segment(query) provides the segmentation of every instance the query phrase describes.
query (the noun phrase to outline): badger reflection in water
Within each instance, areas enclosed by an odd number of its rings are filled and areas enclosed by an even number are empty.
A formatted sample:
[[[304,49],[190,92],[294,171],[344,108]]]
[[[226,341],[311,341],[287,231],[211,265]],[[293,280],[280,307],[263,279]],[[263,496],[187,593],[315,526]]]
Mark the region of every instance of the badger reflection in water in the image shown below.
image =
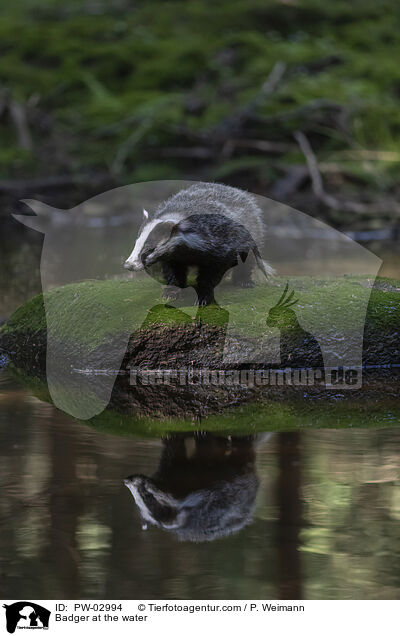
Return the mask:
[[[207,433],[174,435],[163,440],[163,448],[158,470],[151,478],[141,475],[132,475],[123,481],[131,492],[144,522],[144,528],[149,523],[173,532],[182,540],[195,542],[210,541],[236,532],[252,521],[259,481],[255,471],[255,445],[260,441],[265,441],[266,437],[218,437]]]

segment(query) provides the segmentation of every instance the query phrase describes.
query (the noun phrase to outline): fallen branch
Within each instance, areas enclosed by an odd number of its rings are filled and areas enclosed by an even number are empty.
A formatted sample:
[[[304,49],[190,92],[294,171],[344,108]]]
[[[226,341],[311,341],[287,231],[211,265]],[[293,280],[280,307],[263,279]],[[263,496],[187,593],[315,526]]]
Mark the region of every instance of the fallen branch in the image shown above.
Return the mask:
[[[349,160],[350,161],[355,160],[357,161],[362,160],[371,161],[394,162],[400,162],[400,153],[395,151],[387,151],[373,150],[363,149],[357,150],[351,149],[353,150],[346,150],[336,153],[336,156],[338,156],[345,160]]]
[[[152,124],[152,123],[149,117],[140,123],[123,143],[119,147],[110,167],[110,170],[113,175],[119,175],[121,172],[130,153],[139,142],[140,142],[150,129]]]
[[[269,152],[279,154],[288,152],[292,150],[294,146],[288,143],[272,142],[267,140],[250,139],[238,138],[231,141],[233,148],[246,148],[258,150],[262,152]]]
[[[18,144],[20,148],[30,151],[33,149],[33,143],[28,124],[26,115],[26,111],[23,105],[13,100],[9,100],[8,107],[10,115],[16,129],[18,138]]]
[[[215,156],[215,152],[212,148],[202,147],[177,147],[175,148],[169,148],[161,149],[158,153],[159,156],[167,157],[186,158],[204,159],[208,159]]]
[[[213,130],[209,131],[211,138],[226,139],[232,136],[232,132],[238,131],[243,128],[243,124],[251,118],[254,112],[260,104],[264,102],[265,98],[271,95],[276,89],[286,70],[286,64],[278,60],[267,78],[262,85],[257,95],[246,104],[238,109],[219,123]]]
[[[305,104],[285,110],[281,110],[275,114],[263,117],[259,116],[258,119],[259,123],[266,124],[274,124],[280,121],[289,121],[294,118],[308,117],[312,113],[323,111],[342,112],[348,109],[344,105],[334,101],[325,99],[315,99]]]
[[[261,96],[269,95],[274,92],[276,88],[283,76],[286,70],[286,65],[283,61],[278,61],[274,66],[270,74],[267,79],[263,84],[261,88]]]
[[[298,130],[294,135],[305,158],[307,165],[311,181],[313,191],[316,197],[329,208],[335,210],[341,210],[345,208],[350,211],[360,213],[366,212],[367,208],[363,204],[351,201],[340,201],[336,198],[325,191],[320,171],[318,165],[316,157],[306,136]]]
[[[279,200],[286,200],[292,196],[302,185],[308,177],[308,171],[306,167],[302,166],[291,166],[284,168],[284,175],[275,182],[268,194],[271,198]]]

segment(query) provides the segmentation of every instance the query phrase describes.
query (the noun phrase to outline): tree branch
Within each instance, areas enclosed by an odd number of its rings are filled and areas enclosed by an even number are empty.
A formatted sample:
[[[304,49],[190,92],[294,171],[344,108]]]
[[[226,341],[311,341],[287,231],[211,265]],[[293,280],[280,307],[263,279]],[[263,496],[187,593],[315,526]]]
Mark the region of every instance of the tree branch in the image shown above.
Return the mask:
[[[26,115],[26,111],[23,105],[13,100],[9,100],[8,106],[10,115],[16,129],[18,138],[18,144],[22,149],[26,150],[31,151],[33,147],[33,143],[28,124]]]
[[[325,191],[321,174],[318,165],[316,157],[306,136],[301,131],[297,131],[294,135],[305,158],[307,165],[311,181],[313,191],[316,197],[328,207],[334,210],[340,210],[344,208],[350,211],[361,213],[365,212],[367,208],[363,204],[351,201],[340,201]]]

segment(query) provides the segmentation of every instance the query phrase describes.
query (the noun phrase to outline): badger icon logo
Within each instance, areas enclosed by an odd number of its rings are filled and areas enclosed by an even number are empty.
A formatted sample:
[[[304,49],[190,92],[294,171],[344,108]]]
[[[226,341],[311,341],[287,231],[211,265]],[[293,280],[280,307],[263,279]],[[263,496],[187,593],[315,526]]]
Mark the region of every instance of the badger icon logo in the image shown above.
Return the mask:
[[[9,605],[5,604],[3,606],[6,611],[6,626],[9,633],[13,634],[17,628],[20,629],[48,629],[49,621],[51,612],[47,609],[35,603],[28,601],[20,601]]]
[[[282,315],[296,317],[296,331],[318,343],[318,357],[326,368],[361,368],[365,318],[372,286],[382,261],[374,254],[339,231],[304,213],[264,197],[217,184],[197,184],[181,181],[156,181],[123,186],[98,195],[69,210],[52,208],[40,201],[30,200],[23,201],[36,215],[14,214],[14,218],[28,227],[44,234],[41,264],[41,278],[47,327],[46,376],[49,392],[54,406],[74,417],[85,420],[101,413],[109,403],[117,374],[125,355],[132,329],[128,329],[110,301],[105,302],[100,293],[92,297],[91,304],[86,302],[85,289],[97,283],[93,279],[112,282],[117,279],[129,282],[133,275],[142,286],[143,294],[129,295],[128,284],[125,302],[132,312],[137,329],[146,320],[149,310],[160,303],[161,288],[155,277],[149,276],[144,264],[162,258],[166,269],[170,265],[169,252],[178,243],[172,264],[185,258],[187,243],[191,253],[201,251],[204,238],[209,237],[204,268],[217,278],[205,290],[197,279],[198,303],[207,304],[213,297],[215,281],[216,302],[229,311],[229,323],[221,359],[222,364],[274,365],[287,363],[280,346],[289,340],[289,335],[280,331]],[[243,288],[241,295],[242,310],[235,314],[220,303],[220,277],[215,270],[226,244],[211,221],[216,214],[228,217],[226,243],[231,248],[233,228],[239,238],[231,249],[243,256],[227,275],[232,277],[228,285],[251,286],[250,274],[261,274],[259,292],[249,303],[250,292]],[[85,324],[79,323],[77,328],[94,341],[102,335],[101,348],[85,347],[84,338],[76,338],[67,359],[59,345],[59,316],[57,305],[46,292],[55,288],[79,282],[85,283],[71,300],[68,310],[70,325],[79,314],[75,309],[85,307]],[[324,294],[310,308],[302,305],[303,296],[300,277],[315,277],[315,271],[319,278],[312,283],[323,288],[326,280],[337,281],[337,287],[332,286],[334,297]],[[289,281],[299,302],[295,308],[288,308],[281,298],[285,286],[265,279],[274,271]],[[356,301],[351,295],[341,299],[335,292],[346,276],[358,276]],[[256,332],[257,341],[250,347],[237,347],[237,335],[247,330]],[[351,343],[341,328],[344,305],[351,314]],[[118,220],[124,219],[118,239],[114,239]],[[118,320],[121,326],[114,333],[108,326]],[[124,271],[124,262],[127,269],[144,270],[137,274]],[[222,263],[224,273],[231,264],[230,260]],[[167,239],[158,238],[163,229]],[[175,242],[171,248],[171,234]]]

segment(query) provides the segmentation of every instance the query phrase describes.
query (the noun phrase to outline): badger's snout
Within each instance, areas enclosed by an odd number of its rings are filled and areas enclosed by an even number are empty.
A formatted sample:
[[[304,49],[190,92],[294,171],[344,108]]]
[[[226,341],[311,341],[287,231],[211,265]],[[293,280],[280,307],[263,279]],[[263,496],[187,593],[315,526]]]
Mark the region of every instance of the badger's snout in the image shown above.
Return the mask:
[[[139,256],[134,253],[126,260],[124,264],[124,268],[133,271],[139,271],[144,269],[147,264],[151,264],[153,262],[152,258],[156,250],[153,248],[148,247],[148,248],[142,250]]]
[[[124,268],[131,271],[139,271],[143,269],[143,263],[139,261],[134,261],[127,260],[124,264]]]
[[[132,475],[123,480],[123,482],[131,492],[138,507],[142,518],[147,522],[170,529],[175,527],[177,517],[178,501],[171,495],[158,488],[152,480],[142,475]]]

